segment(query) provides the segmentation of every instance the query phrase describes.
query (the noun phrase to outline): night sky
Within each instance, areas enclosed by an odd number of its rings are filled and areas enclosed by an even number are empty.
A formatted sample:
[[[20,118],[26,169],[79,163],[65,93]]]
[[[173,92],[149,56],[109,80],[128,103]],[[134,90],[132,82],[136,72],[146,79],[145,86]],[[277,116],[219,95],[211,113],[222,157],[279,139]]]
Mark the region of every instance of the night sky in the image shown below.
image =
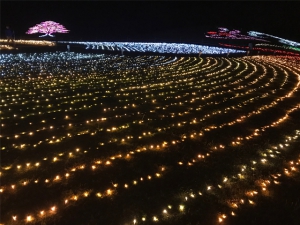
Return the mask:
[[[1,1],[1,37],[6,26],[9,25],[15,30],[16,38],[25,38],[38,37],[38,35],[29,35],[25,34],[29,27],[47,20],[51,20],[60,23],[70,30],[70,34],[59,34],[60,37],[68,39],[87,41],[160,41],[193,42],[205,39],[204,34],[206,31],[215,30],[220,26],[232,29],[240,29],[243,33],[252,30],[262,32],[297,41],[300,41],[300,21],[299,17],[300,2],[220,2],[216,1],[208,2],[136,2],[138,1],[127,2],[77,1]]]

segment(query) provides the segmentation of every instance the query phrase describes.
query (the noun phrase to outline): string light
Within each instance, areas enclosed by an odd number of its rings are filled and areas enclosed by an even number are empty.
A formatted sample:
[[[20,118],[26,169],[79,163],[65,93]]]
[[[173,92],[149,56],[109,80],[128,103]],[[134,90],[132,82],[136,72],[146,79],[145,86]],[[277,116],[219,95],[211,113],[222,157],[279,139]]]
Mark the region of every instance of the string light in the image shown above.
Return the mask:
[[[23,45],[30,45],[47,46],[54,46],[56,45],[55,42],[42,40],[22,40],[18,39],[13,41],[15,42],[13,43],[20,45],[18,44]],[[0,43],[2,42],[6,43],[8,41],[5,39],[0,39]],[[6,47],[3,48],[12,49],[14,48],[10,46],[10,48]],[[1,46],[3,46],[2,44]],[[6,44],[5,46],[7,46]]]
[[[203,54],[216,54],[237,53],[246,53],[242,50],[237,50],[228,48],[224,48],[208,46],[191,44],[163,43],[155,43],[133,42],[85,42],[63,41],[58,41],[58,43],[78,45],[85,45],[87,49],[96,49],[116,51],[141,52],[148,52],[165,53],[188,54],[197,54],[200,52]]]
[[[254,31],[249,31],[248,33],[250,36],[263,38],[268,37],[269,37],[279,40],[280,43],[286,44],[292,46],[300,46],[300,43],[293,41],[285,39],[272,35],[260,32]]]
[[[68,33],[69,31],[62,25],[56,22],[52,21],[44,21],[43,23],[37,24],[29,29],[26,33],[27,34],[39,33],[43,33],[45,34],[39,37],[48,36],[49,36],[53,37],[52,33]]]
[[[10,207],[10,216],[7,220],[21,219],[39,221],[41,217],[56,216],[67,207],[78,204],[81,200],[95,198],[102,202],[104,198],[111,199],[120,192],[131,193],[139,186],[158,181],[164,182],[169,173],[195,167],[208,159],[212,161],[219,150],[227,154],[227,149],[241,148],[286,124],[300,108],[299,103],[293,99],[299,95],[300,78],[299,57],[271,57],[209,58],[150,56],[128,57],[67,53],[28,55],[0,55],[5,67],[2,72],[1,123],[3,124],[1,135],[2,148],[7,155],[22,154],[18,160],[8,158],[1,168],[1,178],[4,177],[0,193],[10,199],[13,195],[22,201],[21,189],[39,188],[41,185],[50,190],[64,185],[72,194],[61,194],[50,206],[44,201],[34,200],[38,211],[28,208],[26,214],[16,213],[21,209]],[[197,181],[205,188],[190,190],[185,194],[181,202],[170,202],[157,210],[157,214],[141,215],[128,215],[131,223],[139,223],[146,220],[155,222],[167,219],[173,215],[182,215],[190,201],[197,201],[204,196],[208,196],[232,186],[246,183],[250,176],[250,171],[272,166],[273,160],[280,160],[280,154],[290,148],[294,140],[291,136],[274,147],[263,150],[254,158],[239,166],[234,176],[227,174],[221,174],[219,180],[212,178],[216,182]],[[112,180],[84,190],[69,184],[76,183],[81,175],[94,177],[115,169],[120,165],[132,165],[147,155],[160,155],[150,171],[139,169],[125,177],[120,175],[112,176]],[[224,222],[228,215],[236,215],[235,209],[248,204],[255,206],[257,201],[252,198],[269,193],[270,186],[279,184],[278,178],[270,179],[256,180],[256,189],[246,190],[236,202],[231,202],[228,212],[216,216]],[[237,134],[232,131],[246,127],[251,122],[279,108],[283,108],[283,114],[275,116]],[[190,141],[200,143],[199,148],[192,151],[192,156],[188,153],[175,154],[173,150],[178,149]],[[202,145],[203,141],[209,141],[214,132],[232,133],[231,138],[214,141],[213,146]],[[281,174],[291,176],[299,171],[295,159],[282,169]],[[168,162],[162,160],[163,156],[173,153],[173,158]],[[56,70],[46,63],[58,65]],[[84,143],[76,143],[81,138],[85,139]],[[40,75],[41,68],[46,71],[44,75]],[[146,74],[142,79],[138,74]],[[103,87],[104,91],[99,91],[99,87]],[[36,153],[33,161],[30,157]],[[118,103],[111,103],[111,98]],[[42,174],[47,169],[47,175]],[[148,107],[145,113],[144,106]]]
[[[219,26],[218,31],[211,31],[207,32],[205,36],[208,38],[221,39],[233,39],[240,40],[238,39],[245,40],[253,40],[267,42],[269,41],[264,39],[264,37],[258,38],[257,38],[250,36],[241,34],[241,31],[239,30],[231,30],[231,32],[228,28],[220,27]]]

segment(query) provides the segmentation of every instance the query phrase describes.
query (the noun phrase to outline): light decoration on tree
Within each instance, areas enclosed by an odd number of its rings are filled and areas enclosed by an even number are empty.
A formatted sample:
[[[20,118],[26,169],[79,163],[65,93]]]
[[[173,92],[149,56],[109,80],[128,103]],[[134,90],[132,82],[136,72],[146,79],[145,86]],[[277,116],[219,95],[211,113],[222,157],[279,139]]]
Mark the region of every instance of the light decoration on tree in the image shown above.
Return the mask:
[[[231,31],[228,29],[223,27],[219,27],[218,30],[219,31],[209,31],[205,36],[209,38],[222,39],[234,39],[249,40],[253,40],[267,42],[269,41],[262,39],[265,37],[262,37],[258,38],[245,35],[241,34],[241,31],[239,30],[231,30]]]
[[[45,34],[40,36],[40,37],[49,36],[54,37],[53,33],[68,33],[69,31],[62,25],[53,21],[46,21],[29,28],[29,30],[25,33],[28,34],[39,33],[43,33]]]

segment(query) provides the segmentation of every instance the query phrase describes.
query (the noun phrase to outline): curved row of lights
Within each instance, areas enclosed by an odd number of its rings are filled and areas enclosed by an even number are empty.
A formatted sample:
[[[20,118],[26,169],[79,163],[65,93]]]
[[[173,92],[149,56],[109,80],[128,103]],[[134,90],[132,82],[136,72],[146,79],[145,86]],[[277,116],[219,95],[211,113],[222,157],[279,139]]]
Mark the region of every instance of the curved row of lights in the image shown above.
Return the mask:
[[[156,137],[159,129],[171,132],[187,127],[188,124],[199,123],[206,121],[210,121],[214,117],[223,116],[236,108],[239,108],[238,105],[232,105],[229,107],[224,109],[224,114],[213,110],[209,110],[210,105],[214,105],[218,106],[221,102],[231,102],[227,99],[216,103],[217,97],[222,97],[225,93],[222,89],[240,90],[240,94],[230,98],[232,100],[245,96],[253,94],[256,90],[265,89],[266,93],[271,92],[269,85],[273,85],[274,80],[279,78],[283,81],[277,86],[281,87],[278,90],[274,89],[275,93],[282,88],[287,89],[286,94],[280,97],[273,100],[277,104],[269,104],[261,107],[255,106],[256,110],[250,112],[252,113],[251,116],[257,113],[262,113],[269,108],[274,107],[287,98],[291,97],[297,93],[299,86],[299,71],[292,66],[275,57],[265,58],[255,57],[248,60],[247,58],[239,60],[240,59],[216,59],[189,59],[181,58],[176,61],[171,60],[167,63],[161,64],[157,62],[155,68],[149,64],[142,64],[150,67],[140,69],[136,69],[136,74],[131,67],[122,71],[112,70],[108,72],[108,76],[115,76],[112,80],[116,79],[120,79],[119,82],[123,82],[124,87],[117,91],[119,92],[110,93],[118,97],[121,103],[124,102],[127,104],[129,99],[132,104],[114,108],[103,105],[102,111],[98,111],[104,116],[101,118],[108,118],[107,122],[112,122],[118,119],[121,114],[118,114],[122,111],[141,109],[143,104],[137,102],[141,100],[138,95],[142,95],[151,105],[151,110],[149,114],[154,113],[163,113],[161,118],[172,118],[173,121],[168,124],[164,127],[160,126],[155,130],[147,129],[146,135],[139,133],[140,137],[150,135],[144,139],[148,145],[138,149],[132,149],[130,153],[124,154],[125,158],[133,158],[133,160],[139,160],[139,152],[144,152],[145,148],[148,150],[155,149],[161,151],[158,149],[166,149],[162,152],[167,152],[168,146],[176,145],[176,143],[183,142],[187,137],[192,138],[196,137],[197,135],[205,137],[207,132],[217,129],[221,129],[225,126],[231,126],[242,122],[245,123],[247,118],[243,121],[239,121],[244,118],[239,117],[231,121],[216,125],[212,124],[200,128],[201,132],[191,133],[182,133],[178,136],[183,136],[179,140],[167,141],[167,144],[162,142],[157,149],[157,143],[154,142],[149,144],[149,141],[152,141],[151,137]],[[245,141],[253,137],[262,135],[265,130],[284,123],[289,115],[290,114],[299,109],[299,104],[294,107],[286,110],[286,114],[270,124],[268,124],[257,130],[249,136],[243,137],[233,137],[234,142],[240,142]],[[50,211],[43,209],[41,212],[28,214],[25,218],[25,222],[37,221],[45,216],[52,215],[59,212],[56,210],[63,207],[56,205],[50,207]],[[145,123],[154,124],[159,121],[157,117],[149,116],[145,120],[143,116],[141,119],[132,119],[139,114],[135,113],[128,117],[132,121],[142,128],[145,128]],[[106,190],[86,190],[81,194],[86,197],[95,192],[97,197],[113,195],[115,186],[113,186]],[[118,141],[121,147],[124,138],[126,142],[130,143],[132,138],[127,135],[122,137],[124,131],[130,128],[133,124],[126,128],[126,124],[118,123],[120,126]],[[68,170],[69,177],[71,173],[82,169],[89,168],[95,169],[99,168],[96,160],[93,165],[82,164],[77,167],[71,168],[70,173]],[[198,107],[201,110],[207,111],[207,113],[192,120],[189,120],[189,114],[195,112]],[[113,160],[118,159],[123,157],[123,153],[122,156],[117,159],[118,155],[110,155],[111,159],[100,160],[100,164],[107,166],[111,165]],[[47,178],[44,183],[59,183],[64,175],[65,174],[59,174],[52,178]],[[97,124],[97,119],[85,119],[85,120],[81,122],[83,128]],[[128,188],[132,182],[133,186],[135,180],[137,184],[139,178],[135,178],[137,179],[125,181],[127,183],[117,182],[118,187]],[[97,149],[87,150],[76,150],[72,154],[79,156],[89,154]],[[70,201],[79,199],[77,195],[77,197],[72,196],[62,199],[61,205],[68,203]],[[146,174],[141,178],[148,179],[154,176],[160,177],[162,172],[158,170],[152,175]],[[56,90],[59,85],[64,79],[60,77],[55,81],[56,76],[48,78],[56,83],[57,87],[52,87]],[[9,102],[12,101],[16,106],[20,105],[20,100],[19,100],[8,97],[5,100]],[[45,94],[52,97],[60,94],[59,91],[65,89],[62,87],[56,91]],[[139,80],[134,77],[146,70],[147,74],[143,79]],[[30,162],[28,167],[31,168],[32,166],[36,168],[36,172],[40,171],[40,163],[36,166],[34,162]],[[76,113],[85,113],[90,107],[79,107]],[[243,101],[248,104],[252,104],[253,100],[258,100],[257,95],[253,98],[249,98]],[[59,155],[49,159],[54,162],[52,163],[62,162]],[[26,79],[21,78],[20,86],[32,85],[32,82],[26,83]],[[84,82],[89,76],[78,77],[76,83]],[[108,133],[112,131],[117,131],[119,126],[108,128],[104,131]],[[221,142],[217,149],[222,149],[228,145],[236,145],[231,143],[223,144]],[[14,214],[11,219],[19,221],[22,216],[18,214]],[[52,131],[58,131],[67,127],[53,126]],[[297,77],[298,82],[290,87],[289,81],[294,79]],[[1,176],[5,178],[10,170],[10,169],[1,172]],[[259,86],[259,81],[265,78],[268,78],[263,86]],[[196,155],[201,154],[201,158],[212,155],[208,151],[206,154],[200,153]],[[23,119],[18,117],[16,118],[12,117],[11,119],[19,122]],[[54,112],[50,112],[50,114],[58,113],[64,116],[63,111],[58,111]],[[91,129],[87,129],[88,131],[84,135],[95,133]],[[6,187],[0,190],[6,195],[8,189]],[[162,107],[159,102],[166,102],[170,100],[170,102]],[[182,110],[179,113],[172,109],[172,106]],[[127,92],[132,94],[138,99],[132,99],[131,95],[126,95]],[[242,77],[247,77],[244,85],[240,85],[243,81]],[[204,94],[199,95],[200,93],[195,90],[205,90]],[[252,67],[257,68],[253,71],[248,71],[248,67]],[[131,92],[136,89],[142,93],[137,94]],[[101,76],[94,76],[93,80],[101,79]],[[51,82],[43,84],[52,88]],[[272,70],[272,78],[266,75]],[[77,98],[85,98],[90,95],[82,95]],[[146,82],[145,84],[137,85],[134,90],[136,83]],[[173,91],[167,90],[166,82]],[[113,81],[108,85],[115,85],[117,81]],[[104,148],[109,142],[109,138],[106,143],[100,149]],[[21,187],[16,185],[13,189],[15,190]],[[2,84],[4,84],[9,81],[1,80]],[[73,116],[67,114],[68,118],[73,119]],[[30,183],[26,182],[21,185],[26,186]],[[203,101],[210,104],[201,105]],[[30,96],[31,98],[39,95],[35,94]],[[43,81],[34,80],[39,84]],[[185,91],[184,95],[176,92],[180,92]],[[132,60],[128,57],[122,60]],[[23,167],[19,168],[21,171],[25,166],[25,162]],[[244,69],[239,69],[239,66],[243,66]],[[158,74],[162,75],[161,78],[156,76]],[[138,107],[129,107],[133,104]],[[180,164],[183,160],[178,158]],[[156,82],[151,81],[156,77]],[[167,92],[159,97],[158,93],[162,94]],[[187,112],[185,108],[191,108]],[[27,131],[26,134],[30,134],[31,131]],[[11,147],[9,147],[8,151],[12,151]],[[62,150],[56,149],[57,153]],[[23,151],[30,151],[28,148]],[[70,79],[67,75],[65,79]],[[79,90],[79,88],[74,88],[74,90]],[[109,88],[113,92],[114,88]],[[25,89],[25,93],[30,91]],[[45,112],[43,116],[48,116]],[[112,119],[117,115],[117,119]],[[195,129],[200,129],[196,125]],[[159,216],[155,218],[159,221]],[[71,60],[68,63],[72,65]],[[137,140],[138,136],[133,138]],[[56,107],[61,108],[58,104]],[[74,62],[77,63],[75,57]],[[111,61],[112,65],[115,61]],[[204,72],[204,76],[200,74]],[[40,88],[44,86],[40,84]],[[146,85],[144,89],[142,85]],[[211,102],[207,102],[208,98]],[[73,138],[77,136],[73,136],[69,138]],[[117,160],[114,164],[118,164]],[[137,219],[134,223],[138,223]],[[18,93],[17,88],[15,93]],[[165,100],[162,101],[162,96]],[[34,115],[33,118],[37,116],[39,115]],[[167,117],[165,113],[169,114]],[[245,116],[250,115],[246,113]],[[57,145],[59,148],[59,141]],[[162,168],[168,168],[168,166],[164,167]],[[252,89],[249,88],[253,85]],[[126,63],[129,65],[132,63]],[[94,85],[98,85],[96,82]],[[61,152],[65,155],[65,152]],[[193,161],[189,163],[193,164]],[[121,98],[124,93],[125,95]],[[240,78],[241,80],[237,82]],[[119,74],[118,76],[114,75]]]

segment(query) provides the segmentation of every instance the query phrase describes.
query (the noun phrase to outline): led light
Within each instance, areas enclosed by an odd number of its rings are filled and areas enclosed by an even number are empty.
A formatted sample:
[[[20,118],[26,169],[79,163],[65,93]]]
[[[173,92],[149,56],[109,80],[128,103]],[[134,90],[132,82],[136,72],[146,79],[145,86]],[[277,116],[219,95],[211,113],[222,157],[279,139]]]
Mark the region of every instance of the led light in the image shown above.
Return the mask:
[[[39,37],[48,36],[49,36],[53,37],[52,33],[67,33],[68,31],[64,26],[60,24],[53,21],[46,21],[32,27],[25,33],[29,34],[38,33],[43,33],[45,34]]]

